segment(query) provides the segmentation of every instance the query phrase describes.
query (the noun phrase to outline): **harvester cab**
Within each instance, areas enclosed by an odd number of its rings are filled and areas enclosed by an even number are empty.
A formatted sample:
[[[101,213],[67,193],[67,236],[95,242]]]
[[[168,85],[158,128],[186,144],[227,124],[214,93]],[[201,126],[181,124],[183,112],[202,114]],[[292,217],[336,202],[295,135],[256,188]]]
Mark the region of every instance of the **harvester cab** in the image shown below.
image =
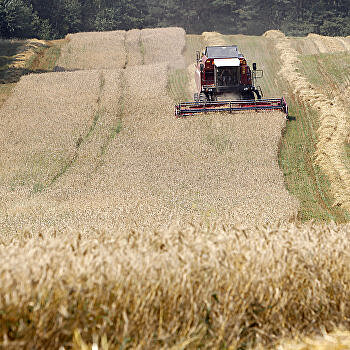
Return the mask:
[[[258,78],[256,64],[254,66],[253,74],[243,55],[239,51],[237,46],[207,46],[202,56],[197,52],[196,82],[197,88],[195,95],[195,100],[217,101],[222,96],[226,96],[230,94],[241,99],[255,99],[254,93],[257,99],[261,99],[261,92],[254,86],[253,82]]]
[[[288,115],[288,108],[284,98],[278,99],[262,99],[263,94],[261,88],[255,85],[257,80],[263,77],[263,71],[257,69],[257,64],[253,63],[253,70],[249,67],[245,58],[236,45],[229,46],[208,46],[202,54],[197,50],[197,61],[195,75],[196,86],[197,90],[194,94],[194,102],[187,102],[178,104],[175,109],[176,116],[185,116],[203,112],[216,111],[222,111],[257,110],[279,109],[283,111]]]

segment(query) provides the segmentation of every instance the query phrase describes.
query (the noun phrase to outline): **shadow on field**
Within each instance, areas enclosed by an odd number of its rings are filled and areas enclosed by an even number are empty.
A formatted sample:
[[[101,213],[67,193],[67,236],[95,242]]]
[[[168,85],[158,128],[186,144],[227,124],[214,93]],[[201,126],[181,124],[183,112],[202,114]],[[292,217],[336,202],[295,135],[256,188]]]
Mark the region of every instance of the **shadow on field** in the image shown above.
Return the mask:
[[[20,51],[24,44],[24,41],[16,41],[0,40],[0,81],[1,84],[11,83],[13,79],[12,79],[8,76],[9,72],[9,66],[14,63],[16,59],[15,56]],[[13,75],[15,74],[11,74],[11,76]]]

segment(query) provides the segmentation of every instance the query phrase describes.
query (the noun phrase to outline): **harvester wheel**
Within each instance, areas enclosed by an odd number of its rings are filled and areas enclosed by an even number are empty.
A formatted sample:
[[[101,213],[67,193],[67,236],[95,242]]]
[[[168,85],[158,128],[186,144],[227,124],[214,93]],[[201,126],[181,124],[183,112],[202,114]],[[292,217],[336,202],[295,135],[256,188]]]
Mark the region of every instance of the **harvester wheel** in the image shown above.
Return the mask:
[[[243,92],[241,95],[241,99],[244,100],[255,100],[255,96],[253,92],[251,91],[247,91],[249,92]]]
[[[253,92],[251,90],[247,95],[247,99],[251,100],[255,100],[255,96]]]
[[[207,100],[206,95],[204,93],[200,93],[199,96],[199,101],[202,102],[206,102]]]
[[[259,91],[260,90],[255,89],[257,90],[254,90],[254,91],[256,95],[258,100],[262,99],[261,98],[261,95]]]

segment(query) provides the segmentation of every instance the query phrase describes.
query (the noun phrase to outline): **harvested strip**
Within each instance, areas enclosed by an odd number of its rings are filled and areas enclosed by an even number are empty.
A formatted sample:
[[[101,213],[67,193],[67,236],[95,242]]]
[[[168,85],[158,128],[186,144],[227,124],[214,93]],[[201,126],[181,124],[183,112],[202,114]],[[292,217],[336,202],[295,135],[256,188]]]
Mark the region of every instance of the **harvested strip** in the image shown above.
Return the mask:
[[[299,73],[298,68],[299,59],[297,51],[293,49],[288,38],[286,38],[282,32],[276,31],[269,31],[264,35],[275,40],[276,47],[280,53],[281,59],[284,64],[279,74],[294,88],[294,92],[305,102],[318,111],[321,125],[318,130],[318,141],[316,145],[316,161],[324,171],[330,181],[330,188],[335,200],[334,205],[341,206],[350,211],[350,174],[343,160],[346,158],[344,145],[350,132],[350,117],[340,99],[329,100],[326,96],[315,89],[306,78]]]
[[[126,31],[113,31],[109,32],[102,32],[80,33],[66,35],[69,43],[62,48],[62,50],[57,69],[63,68],[68,70],[83,69],[111,69],[124,67],[126,63],[125,38]]]

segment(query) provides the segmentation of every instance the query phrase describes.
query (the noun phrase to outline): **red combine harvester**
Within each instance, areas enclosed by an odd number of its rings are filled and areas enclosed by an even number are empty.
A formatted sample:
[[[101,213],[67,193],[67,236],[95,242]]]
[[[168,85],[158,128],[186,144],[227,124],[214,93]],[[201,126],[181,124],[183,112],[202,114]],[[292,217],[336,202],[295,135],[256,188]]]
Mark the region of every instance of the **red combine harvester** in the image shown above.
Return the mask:
[[[237,46],[208,46],[202,56],[197,51],[197,63],[195,77],[197,87],[197,91],[194,95],[194,102],[189,102],[181,103],[175,107],[175,115],[178,117],[184,117],[198,113],[217,112],[229,112],[249,110],[257,111],[276,110],[280,110],[285,113],[288,119],[288,107],[284,98],[271,98],[263,99],[262,91],[260,87],[255,85],[255,80],[263,77],[263,70],[257,70],[256,63],[253,63],[253,70],[250,69],[245,58],[238,50]]]

